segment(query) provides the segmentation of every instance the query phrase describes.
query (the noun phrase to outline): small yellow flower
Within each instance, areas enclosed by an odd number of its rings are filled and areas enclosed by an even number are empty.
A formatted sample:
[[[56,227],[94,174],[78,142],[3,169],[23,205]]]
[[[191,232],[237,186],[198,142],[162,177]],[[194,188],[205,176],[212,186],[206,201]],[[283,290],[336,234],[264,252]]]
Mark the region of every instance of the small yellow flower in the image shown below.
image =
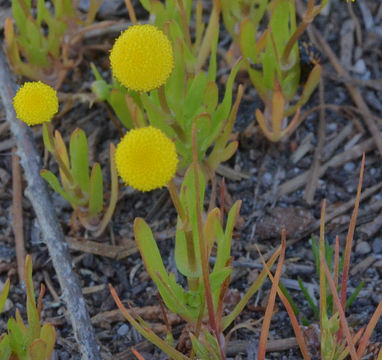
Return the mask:
[[[58,100],[56,92],[54,89],[40,81],[36,82],[26,82],[17,92],[13,100],[13,104],[18,118],[30,126],[44,123],[45,122],[49,122],[58,110]]]
[[[141,191],[148,191],[165,186],[172,179],[175,174],[178,162],[175,145],[162,131],[151,126],[142,128],[134,129],[126,134],[116,148],[115,160],[118,173],[125,183]]]
[[[172,71],[174,64],[173,52],[171,44],[166,35],[156,27],[152,25],[135,25],[130,27],[119,36],[112,49],[110,55],[111,66],[113,74],[117,80],[129,89],[148,92],[161,86],[166,82]]]

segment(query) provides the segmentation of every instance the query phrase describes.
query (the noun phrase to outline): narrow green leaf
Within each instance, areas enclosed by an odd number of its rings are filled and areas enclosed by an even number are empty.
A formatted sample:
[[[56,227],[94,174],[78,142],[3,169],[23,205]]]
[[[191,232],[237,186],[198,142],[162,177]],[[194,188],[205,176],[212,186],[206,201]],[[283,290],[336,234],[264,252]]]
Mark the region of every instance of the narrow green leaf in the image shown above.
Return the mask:
[[[203,96],[203,104],[205,105],[207,113],[211,113],[216,109],[218,102],[218,88],[215,82],[213,81],[209,81],[206,86]]]
[[[70,203],[75,206],[85,205],[81,200],[76,197],[71,195],[63,190],[57,178],[53,173],[48,170],[41,170],[40,172],[40,176],[51,186],[53,190],[63,197],[66,200]]]
[[[72,134],[70,141],[70,149],[71,171],[74,179],[79,185],[81,189],[85,194],[89,194],[89,181],[90,183],[89,174],[88,151],[88,145],[86,136],[84,131],[80,129],[76,129]]]
[[[25,263],[25,282],[27,293],[27,307],[28,327],[28,331],[31,336],[31,340],[40,337],[40,319],[37,308],[36,304],[35,293],[33,285],[32,270],[32,260],[30,256],[31,255],[27,255]]]
[[[300,277],[298,277],[298,281],[300,288],[302,291],[307,301],[313,312],[316,319],[319,319],[319,311],[317,306],[312,298],[309,293],[302,281]]]
[[[102,171],[99,163],[95,163],[92,169],[90,180],[89,208],[89,215],[92,216],[96,215],[103,210],[103,180]]]
[[[170,310],[179,314],[183,314],[185,312],[184,305],[179,302],[183,299],[177,299],[169,288],[169,284],[170,282],[169,277],[163,263],[159,250],[153,236],[150,228],[142,218],[136,218],[134,222],[134,233],[136,241],[148,273],[157,286],[160,293],[166,305]]]
[[[10,284],[10,279],[8,278],[2,290],[0,297],[0,313],[1,313],[3,309],[9,292]]]
[[[15,353],[18,357],[19,358],[23,359],[27,352],[24,345],[24,338],[22,332],[13,318],[10,318],[7,323],[9,342],[10,347],[13,353]]]
[[[255,36],[256,38],[256,28],[252,20],[248,18],[246,18],[241,21],[240,25],[239,36],[239,44],[241,52],[244,58],[245,58],[254,64],[258,63],[257,62],[256,41]]]
[[[48,323],[44,324],[41,330],[40,338],[46,343],[46,358],[49,359],[51,358],[51,355],[53,351],[55,342],[56,340],[56,334],[54,326]]]

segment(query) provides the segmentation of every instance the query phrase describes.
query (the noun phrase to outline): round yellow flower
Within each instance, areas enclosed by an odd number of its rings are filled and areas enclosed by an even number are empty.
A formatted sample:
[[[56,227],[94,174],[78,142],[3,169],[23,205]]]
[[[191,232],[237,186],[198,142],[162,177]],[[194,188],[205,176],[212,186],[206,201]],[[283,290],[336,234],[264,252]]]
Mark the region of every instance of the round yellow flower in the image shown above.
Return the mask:
[[[126,134],[116,148],[115,159],[117,170],[120,176],[126,184],[131,186],[140,191],[148,191],[165,186],[172,179],[175,174],[178,162],[175,145],[162,131],[151,126],[132,130]]]
[[[130,27],[120,35],[115,42],[110,54],[110,61],[113,74],[117,80],[129,89],[148,92],[161,86],[166,82],[172,71],[174,64],[173,50],[170,42],[166,35],[156,27],[152,25],[135,25]]]
[[[58,111],[58,100],[56,92],[54,89],[40,81],[36,82],[26,82],[17,92],[13,100],[13,104],[18,118],[30,126],[44,123],[45,122],[49,122]]]

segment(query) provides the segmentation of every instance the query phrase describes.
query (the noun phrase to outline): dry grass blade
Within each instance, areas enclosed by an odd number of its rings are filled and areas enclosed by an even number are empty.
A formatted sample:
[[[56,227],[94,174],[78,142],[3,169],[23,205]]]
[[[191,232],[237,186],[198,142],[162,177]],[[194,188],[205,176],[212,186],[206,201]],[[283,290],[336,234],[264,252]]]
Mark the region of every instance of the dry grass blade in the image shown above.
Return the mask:
[[[19,158],[16,154],[16,149],[13,149],[12,154],[12,184],[13,190],[12,207],[12,211],[13,229],[15,241],[16,255],[18,276],[20,281],[25,281],[24,273],[25,259],[26,256],[24,244],[23,214],[22,205],[22,182],[21,171],[19,162]]]
[[[346,298],[347,283],[349,270],[350,266],[350,258],[354,233],[355,229],[356,221],[360,200],[365,161],[365,154],[363,154],[359,179],[359,182],[357,192],[356,200],[347,236],[345,251],[342,277],[341,298],[341,302],[342,308],[345,308]]]
[[[298,343],[302,354],[305,360],[310,360],[309,352],[302,333],[297,319],[290,303],[286,297],[282,292],[279,286],[277,286],[277,293],[282,301],[287,311],[291,321],[296,337]],[[260,251],[259,250],[259,255],[263,264],[264,268],[267,270],[268,276],[274,285],[274,278],[269,269]]]
[[[369,322],[361,339],[359,345],[357,352],[358,357],[360,358],[363,356],[369,342],[372,333],[378,321],[382,315],[382,299]],[[382,353],[382,348],[379,355],[379,357],[380,357]]]
[[[337,293],[334,282],[332,278],[329,270],[324,256],[322,252],[320,252],[320,258],[321,266],[324,270],[331,292],[333,296],[333,301],[335,302],[338,313],[340,318],[340,322],[346,337],[348,347],[350,354],[352,360],[359,360],[355,348],[350,332],[344,311]]]
[[[264,317],[263,323],[260,336],[258,354],[258,360],[265,360],[266,348],[268,337],[270,324],[274,307],[277,290],[281,275],[283,263],[284,262],[286,245],[286,231],[283,227],[282,234],[282,244],[281,251],[278,262],[274,279],[269,297],[268,303]]]

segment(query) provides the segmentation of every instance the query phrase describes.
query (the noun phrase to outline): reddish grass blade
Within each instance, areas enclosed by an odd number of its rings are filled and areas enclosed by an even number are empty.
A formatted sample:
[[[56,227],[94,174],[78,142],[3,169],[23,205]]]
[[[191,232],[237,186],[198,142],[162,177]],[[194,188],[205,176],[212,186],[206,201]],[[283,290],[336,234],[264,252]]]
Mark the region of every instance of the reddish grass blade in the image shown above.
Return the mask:
[[[359,356],[358,358],[353,341],[347,322],[344,310],[340,302],[334,282],[332,278],[329,270],[323,253],[321,251],[320,256],[321,268],[323,268],[325,272],[333,297],[334,302],[336,303],[336,307],[340,318],[340,322],[346,337],[347,342],[347,346],[352,360],[359,360]]]
[[[372,333],[378,321],[382,314],[382,299],[369,322],[361,339],[358,347],[357,354],[360,359],[363,356],[370,339]],[[378,360],[382,353],[381,350],[378,358]]]
[[[282,268],[285,256],[286,242],[286,231],[283,227],[282,234],[282,244],[281,251],[278,262],[275,275],[270,294],[262,326],[260,337],[258,353],[258,360],[265,360],[266,347],[268,338],[270,324],[271,320],[277,291],[279,282],[281,276]]]
[[[287,311],[291,321],[301,352],[305,360],[310,360],[309,352],[303,336],[300,329],[298,321],[290,304],[288,300],[282,292],[279,286],[277,288],[277,293],[282,301]],[[274,279],[259,249],[258,248],[259,255],[263,264],[264,268],[267,270],[268,276],[274,285]]]
[[[143,357],[138,351],[133,348],[131,350],[134,355],[136,356],[138,360],[145,360]]]
[[[343,271],[342,275],[341,298],[341,304],[343,309],[345,309],[348,274],[350,266],[350,258],[354,233],[355,229],[356,221],[360,199],[364,169],[365,159],[365,154],[363,154],[359,179],[358,187],[357,191],[356,200],[347,236],[345,252],[344,261]]]

